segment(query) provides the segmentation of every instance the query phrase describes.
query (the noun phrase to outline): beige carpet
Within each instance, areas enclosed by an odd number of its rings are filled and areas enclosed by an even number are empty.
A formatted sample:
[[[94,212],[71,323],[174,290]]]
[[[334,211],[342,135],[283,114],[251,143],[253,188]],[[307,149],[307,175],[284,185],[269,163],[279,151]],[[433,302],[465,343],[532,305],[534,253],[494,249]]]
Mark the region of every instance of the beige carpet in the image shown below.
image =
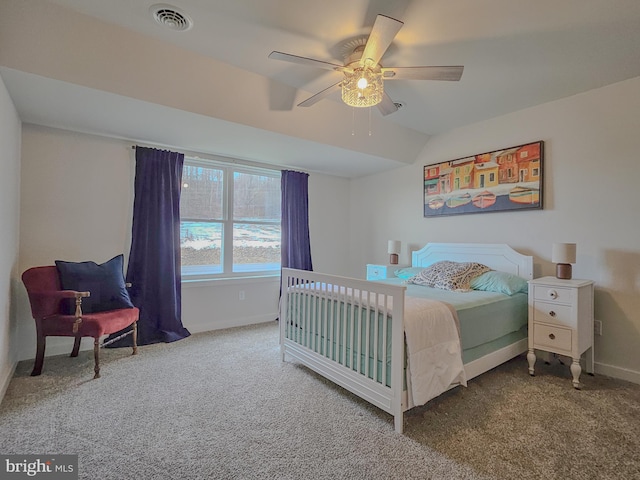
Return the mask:
[[[80,478],[93,479],[417,479],[640,479],[640,386],[599,376],[583,376],[584,390],[572,389],[568,366],[538,364],[537,377],[528,377],[525,357],[518,358],[470,382],[469,387],[453,390],[426,405],[407,412],[404,436],[394,433],[392,417],[300,366],[280,359],[276,323],[194,335],[176,343],[141,347],[139,356],[129,357],[130,349],[103,350],[102,379],[92,381],[92,353],[83,351],[76,360],[63,356],[46,358],[42,377],[29,377],[32,362],[21,362],[0,407],[0,452],[7,454],[79,454]]]

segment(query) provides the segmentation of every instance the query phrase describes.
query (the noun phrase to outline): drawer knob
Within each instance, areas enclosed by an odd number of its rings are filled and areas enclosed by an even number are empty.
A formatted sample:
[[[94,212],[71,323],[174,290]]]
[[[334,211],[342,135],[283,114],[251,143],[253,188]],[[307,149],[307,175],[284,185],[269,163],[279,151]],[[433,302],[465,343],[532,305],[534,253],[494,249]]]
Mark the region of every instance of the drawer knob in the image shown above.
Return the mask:
[[[552,340],[556,339],[555,338],[555,336],[552,332],[550,335],[549,333],[549,338]]]
[[[552,299],[556,299],[558,296],[557,291],[551,289],[549,290],[548,291],[548,296]]]
[[[556,312],[554,311],[550,311],[549,314],[551,317],[555,317],[556,316]]]

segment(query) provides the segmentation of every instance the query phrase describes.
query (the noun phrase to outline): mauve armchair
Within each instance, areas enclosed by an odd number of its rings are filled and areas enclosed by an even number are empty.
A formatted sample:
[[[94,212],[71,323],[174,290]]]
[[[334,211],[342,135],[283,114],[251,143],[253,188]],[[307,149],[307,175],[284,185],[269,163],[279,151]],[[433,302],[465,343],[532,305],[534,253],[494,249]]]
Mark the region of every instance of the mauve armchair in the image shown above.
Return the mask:
[[[100,378],[100,363],[99,359],[100,337],[119,332],[131,326],[130,331],[125,334],[133,334],[133,355],[137,354],[137,321],[139,317],[139,309],[135,307],[88,313],[82,314],[82,299],[90,296],[90,292],[82,292],[62,289],[59,272],[56,266],[32,267],[23,273],[22,279],[27,291],[33,317],[36,323],[37,341],[37,349],[34,367],[31,375],[36,376],[42,373],[47,336],[58,336],[75,337],[73,349],[70,356],[77,358],[82,337],[94,337],[95,378]],[[71,314],[65,310],[68,301],[75,302],[75,313]]]

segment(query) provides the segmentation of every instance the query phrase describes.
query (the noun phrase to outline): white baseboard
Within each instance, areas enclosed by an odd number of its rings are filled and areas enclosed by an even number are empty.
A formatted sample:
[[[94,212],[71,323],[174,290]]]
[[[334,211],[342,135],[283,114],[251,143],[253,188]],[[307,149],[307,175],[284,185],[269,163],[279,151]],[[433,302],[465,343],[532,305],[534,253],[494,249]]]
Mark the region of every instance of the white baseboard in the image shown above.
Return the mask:
[[[192,333],[198,333],[215,330],[244,326],[272,321],[279,315],[275,312],[273,313],[256,316],[239,318],[220,322],[212,322],[192,323],[183,325]],[[47,345],[45,353],[45,357],[60,355],[70,355],[73,345],[73,337],[47,337]],[[81,344],[80,351],[93,350],[93,339],[89,337],[84,337]],[[35,357],[35,347],[34,352],[24,360],[29,360],[33,361]]]
[[[17,362],[10,365],[1,372],[0,377],[0,404],[5,395],[11,380],[13,377],[17,366]]]
[[[640,372],[620,367],[605,364],[596,362],[594,366],[596,374],[600,374],[614,378],[623,380],[631,382],[636,384],[640,384]]]
[[[216,330],[250,325],[275,321],[278,316],[276,312],[272,313],[255,316],[238,318],[220,322],[212,322],[184,325],[191,333],[199,333]]]

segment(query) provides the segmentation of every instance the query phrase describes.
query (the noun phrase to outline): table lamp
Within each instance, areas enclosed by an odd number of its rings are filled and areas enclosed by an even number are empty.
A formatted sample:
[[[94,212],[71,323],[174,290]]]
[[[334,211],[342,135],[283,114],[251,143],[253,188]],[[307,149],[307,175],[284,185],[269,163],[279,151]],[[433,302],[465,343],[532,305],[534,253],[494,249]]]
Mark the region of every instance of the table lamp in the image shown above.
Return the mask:
[[[576,262],[576,243],[554,243],[552,247],[552,262],[556,264],[556,277],[559,279],[572,279],[572,264]]]
[[[390,264],[394,265],[398,265],[398,257],[401,250],[401,241],[395,240],[390,240],[388,243],[388,252],[390,255]]]

